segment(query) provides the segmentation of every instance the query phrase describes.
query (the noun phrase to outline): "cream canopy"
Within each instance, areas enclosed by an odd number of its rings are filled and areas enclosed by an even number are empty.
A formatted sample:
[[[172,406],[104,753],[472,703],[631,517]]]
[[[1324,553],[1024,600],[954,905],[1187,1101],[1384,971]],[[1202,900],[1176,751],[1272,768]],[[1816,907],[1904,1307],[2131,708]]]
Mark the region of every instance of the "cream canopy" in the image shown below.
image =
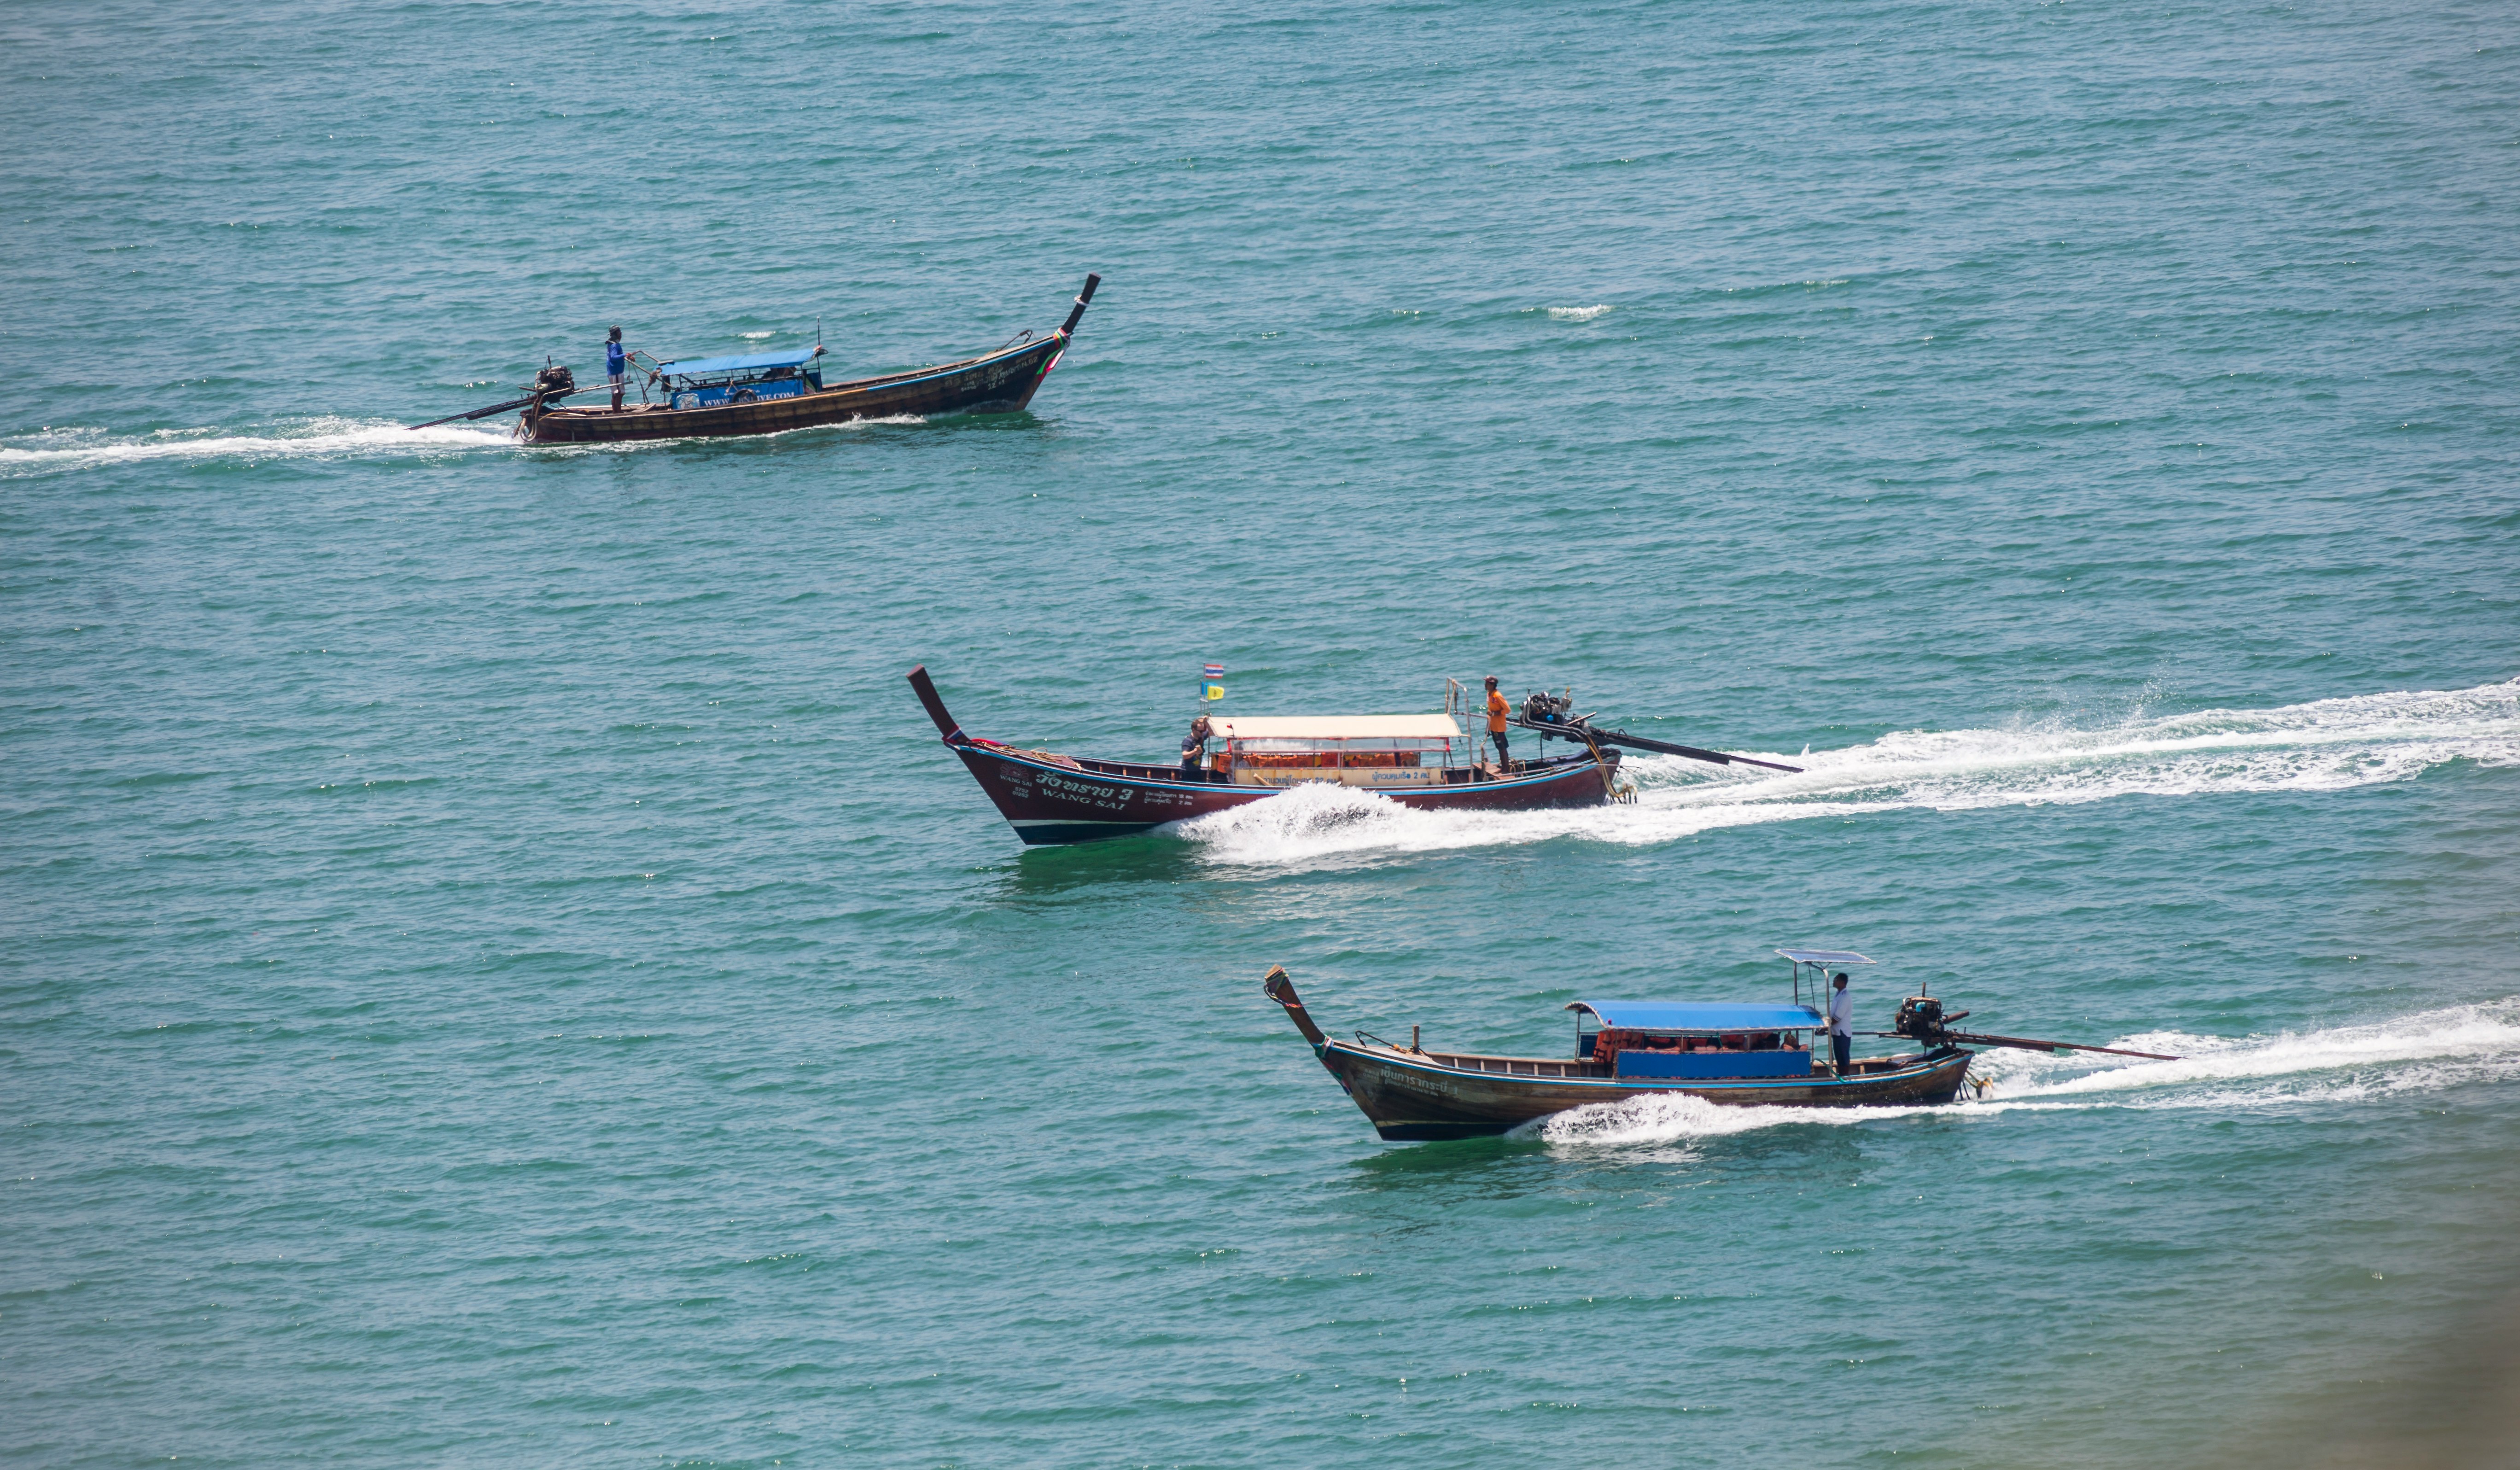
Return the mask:
[[[1253,717],[1208,716],[1215,735],[1232,740],[1256,739],[1323,740],[1386,739],[1451,740],[1460,737],[1462,732],[1451,717],[1440,713],[1420,715]]]

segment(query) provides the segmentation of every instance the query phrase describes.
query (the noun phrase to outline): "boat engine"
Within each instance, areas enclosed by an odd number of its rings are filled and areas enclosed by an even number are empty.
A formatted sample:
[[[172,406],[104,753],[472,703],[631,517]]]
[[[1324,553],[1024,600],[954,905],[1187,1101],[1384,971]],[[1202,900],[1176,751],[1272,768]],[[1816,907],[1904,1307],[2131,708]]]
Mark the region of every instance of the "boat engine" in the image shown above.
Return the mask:
[[[1950,1041],[1946,1015],[1941,1002],[1928,996],[1912,996],[1904,1000],[1894,1021],[1894,1034],[1910,1038],[1928,1046]],[[1960,1012],[1947,1019],[1957,1019],[1967,1012]]]
[[[561,392],[574,392],[575,386],[571,371],[566,365],[548,365],[537,373],[534,384],[535,390],[542,393]]]
[[[1523,719],[1535,724],[1567,724],[1571,705],[1571,690],[1568,695],[1552,695],[1544,690],[1528,694],[1523,707]]]

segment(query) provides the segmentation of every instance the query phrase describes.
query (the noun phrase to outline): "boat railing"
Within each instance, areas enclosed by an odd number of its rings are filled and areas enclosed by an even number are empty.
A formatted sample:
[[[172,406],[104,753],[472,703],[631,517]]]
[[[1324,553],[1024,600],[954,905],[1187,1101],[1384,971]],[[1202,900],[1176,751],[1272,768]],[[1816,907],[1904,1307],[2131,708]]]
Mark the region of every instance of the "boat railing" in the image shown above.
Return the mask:
[[[1381,1050],[1395,1056],[1454,1071],[1501,1077],[1585,1079],[1616,1078],[1620,1075],[1612,1065],[1586,1059],[1562,1059],[1468,1053],[1434,1052],[1398,1046],[1360,1028],[1354,1034],[1360,1047]],[[1926,1067],[1940,1060],[1930,1052],[1857,1058],[1844,1073],[1815,1065],[1813,1076],[1880,1077]],[[1654,1076],[1646,1081],[1675,1081]],[[1763,1053],[1743,1052],[1745,1056]]]
[[[1424,1053],[1427,1059],[1455,1070],[1503,1076],[1579,1078],[1611,1076],[1610,1069],[1596,1063],[1574,1060],[1467,1054]]]
[[[1085,758],[1075,760],[1077,768],[1091,773],[1127,779],[1181,781],[1185,780],[1179,767],[1108,761]],[[1201,769],[1189,782],[1195,784],[1216,784],[1211,773]]]
[[[1463,1053],[1439,1053],[1400,1047],[1361,1029],[1354,1032],[1359,1044],[1457,1071],[1514,1077],[1600,1078],[1613,1075],[1609,1067],[1590,1061]]]

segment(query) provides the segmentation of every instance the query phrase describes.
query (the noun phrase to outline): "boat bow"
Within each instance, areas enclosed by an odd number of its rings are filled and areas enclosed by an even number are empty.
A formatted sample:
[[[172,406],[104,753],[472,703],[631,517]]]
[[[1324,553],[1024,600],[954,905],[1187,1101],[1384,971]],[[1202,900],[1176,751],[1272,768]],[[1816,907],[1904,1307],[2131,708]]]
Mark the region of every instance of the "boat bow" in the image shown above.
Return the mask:
[[[1282,1006],[1306,1040],[1318,1049],[1328,1042],[1327,1035],[1310,1016],[1282,966],[1273,966],[1264,979],[1264,993]]]
[[[939,730],[947,745],[968,744],[970,738],[963,733],[957,721],[950,714],[922,663],[910,671],[907,678],[926,712]]]

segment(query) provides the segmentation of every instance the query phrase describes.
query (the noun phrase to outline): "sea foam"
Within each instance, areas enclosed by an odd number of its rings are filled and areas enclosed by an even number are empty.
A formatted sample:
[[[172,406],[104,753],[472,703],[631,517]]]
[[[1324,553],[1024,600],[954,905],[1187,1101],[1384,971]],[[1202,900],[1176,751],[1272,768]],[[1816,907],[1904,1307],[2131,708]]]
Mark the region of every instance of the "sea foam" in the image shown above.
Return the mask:
[[[1825,1109],[1723,1106],[1683,1095],[1645,1097],[1571,1110],[1527,1125],[1517,1134],[1571,1147],[1667,1144],[1784,1126],[1851,1126],[1927,1113],[1965,1119],[2014,1112],[2121,1108],[2217,1109],[2292,1106],[2443,1088],[2520,1075],[2520,997],[2426,1011],[2388,1021],[2241,1040],[2157,1031],[2118,1039],[2110,1045],[2179,1054],[2180,1061],[2135,1061],[2087,1053],[2052,1054],[2003,1049],[1984,1050],[1972,1067],[1972,1077],[1987,1082],[1982,1091],[1971,1088],[1957,1106]]]
[[[1217,864],[1297,865],[1573,837],[1626,845],[1654,845],[1720,828],[1810,818],[1839,818],[1916,809],[1958,811],[1991,807],[2089,802],[2126,795],[2189,796],[2282,790],[2336,790],[2401,780],[2458,759],[2495,767],[2520,766],[2520,680],[2462,690],[2373,693],[2255,711],[2216,709],[2167,716],[2139,716],[2091,729],[2053,722],[1946,732],[1903,732],[1843,749],[1794,754],[1748,752],[1806,767],[1801,774],[1750,773],[1657,755],[1631,756],[1622,766],[1641,788],[1635,804],[1523,813],[1416,811],[1358,789],[1314,784],[1171,828]]]
[[[440,457],[455,453],[514,452],[531,449],[543,453],[630,452],[694,441],[674,439],[575,445],[526,446],[514,439],[510,421],[502,416],[496,428],[455,423],[415,430],[396,423],[324,417],[255,434],[225,433],[212,429],[163,430],[144,435],[113,435],[97,428],[49,429],[0,442],[0,479],[144,462],[206,462],[229,460],[246,466],[280,461],[408,456]],[[747,438],[780,438],[790,434],[922,424],[928,421],[919,415],[894,415],[791,429]]]
[[[397,423],[326,417],[252,434],[222,433],[215,430],[164,430],[143,435],[113,435],[97,428],[67,428],[17,436],[0,445],[0,476],[155,461],[204,461],[228,459],[249,464],[279,460],[400,454],[442,455],[451,452],[512,449],[516,446],[508,429],[455,423],[415,430]]]

